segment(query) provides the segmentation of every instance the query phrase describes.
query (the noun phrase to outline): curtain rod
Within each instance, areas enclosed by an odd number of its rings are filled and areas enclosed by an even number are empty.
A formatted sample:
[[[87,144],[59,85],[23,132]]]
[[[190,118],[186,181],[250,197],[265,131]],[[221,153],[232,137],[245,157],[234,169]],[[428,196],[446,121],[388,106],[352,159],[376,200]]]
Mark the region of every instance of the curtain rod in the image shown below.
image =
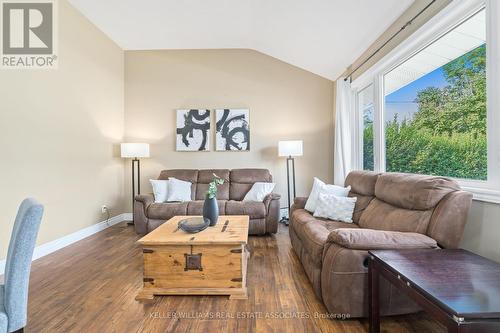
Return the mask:
[[[414,20],[416,19],[424,12],[433,4],[437,1],[433,0],[421,10],[412,18],[408,21],[395,33],[385,42],[378,48],[367,58],[344,78],[344,81],[347,81],[349,79],[350,82],[352,82],[352,75],[364,65],[371,59],[379,52],[400,33],[413,23]]]

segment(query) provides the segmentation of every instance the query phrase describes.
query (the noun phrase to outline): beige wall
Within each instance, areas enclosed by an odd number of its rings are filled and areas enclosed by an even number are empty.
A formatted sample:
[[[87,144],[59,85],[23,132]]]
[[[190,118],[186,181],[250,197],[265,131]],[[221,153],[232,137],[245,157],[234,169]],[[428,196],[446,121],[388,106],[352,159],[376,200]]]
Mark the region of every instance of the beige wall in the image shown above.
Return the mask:
[[[37,244],[42,244],[76,231],[105,219],[100,210],[101,204],[107,204],[113,215],[123,213],[123,161],[118,157],[115,146],[122,140],[124,111],[123,84],[123,51],[65,1],[59,1],[59,68],[55,70],[0,70],[1,105],[0,110],[0,148],[2,161],[0,171],[0,259],[5,258],[11,231],[17,207],[22,199],[28,196],[35,197],[46,206]]]
[[[462,247],[494,260],[500,262],[500,240],[499,242],[500,228],[499,218],[500,214],[500,205],[498,204],[474,201],[471,210],[462,242]]]
[[[297,195],[307,195],[314,175],[331,182],[333,173],[333,82],[257,52],[249,50],[179,50],[175,51],[125,51],[125,104],[126,108],[125,135],[129,141],[150,142],[152,158],[141,163],[143,192],[151,192],[148,178],[156,178],[163,168],[236,168],[253,167],[270,169],[277,184],[277,192],[283,194],[283,207],[286,202],[286,177],[285,160],[277,157],[277,140],[290,139],[304,140],[304,156],[296,159],[297,181]],[[180,108],[212,108],[237,107],[250,108],[251,152],[214,152],[214,124],[211,135],[211,152],[175,152],[175,109]],[[128,163],[125,175],[127,191],[130,187],[130,169]]]

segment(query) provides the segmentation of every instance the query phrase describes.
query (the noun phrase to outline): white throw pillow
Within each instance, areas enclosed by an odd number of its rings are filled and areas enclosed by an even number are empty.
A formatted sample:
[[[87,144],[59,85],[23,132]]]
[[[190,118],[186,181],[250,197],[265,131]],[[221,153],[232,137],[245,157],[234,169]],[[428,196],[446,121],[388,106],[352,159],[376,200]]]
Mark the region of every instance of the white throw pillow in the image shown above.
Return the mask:
[[[150,182],[152,186],[154,198],[156,203],[160,203],[165,202],[167,201],[168,191],[168,185],[169,181],[167,180],[156,180],[150,179]]]
[[[172,177],[169,178],[168,189],[167,202],[176,202],[191,201],[191,182],[185,181],[180,180]]]
[[[316,209],[313,215],[316,217],[320,217],[345,222],[351,223],[354,221],[352,219],[353,213],[357,199],[356,197],[341,197],[326,193],[321,192],[319,196]]]
[[[275,183],[261,182],[255,182],[249,192],[244,197],[243,201],[254,201],[263,202],[265,197],[272,192],[276,184]]]
[[[318,178],[314,177],[314,180],[312,189],[305,206],[305,209],[312,213],[315,212],[318,200],[319,193],[324,190],[328,192],[329,194],[333,194],[340,197],[346,197],[351,189],[351,187],[349,186],[345,188],[340,186],[326,184]]]

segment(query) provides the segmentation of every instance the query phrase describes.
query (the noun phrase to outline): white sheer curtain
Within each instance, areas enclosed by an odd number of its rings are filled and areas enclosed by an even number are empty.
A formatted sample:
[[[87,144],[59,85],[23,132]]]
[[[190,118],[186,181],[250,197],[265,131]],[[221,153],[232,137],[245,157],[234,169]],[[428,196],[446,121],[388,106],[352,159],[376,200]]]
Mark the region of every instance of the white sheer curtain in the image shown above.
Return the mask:
[[[353,129],[353,124],[355,101],[355,96],[349,82],[345,81],[343,78],[339,78],[336,82],[335,136],[334,159],[334,184],[343,186],[345,178],[352,168],[353,146],[353,137],[352,133]]]

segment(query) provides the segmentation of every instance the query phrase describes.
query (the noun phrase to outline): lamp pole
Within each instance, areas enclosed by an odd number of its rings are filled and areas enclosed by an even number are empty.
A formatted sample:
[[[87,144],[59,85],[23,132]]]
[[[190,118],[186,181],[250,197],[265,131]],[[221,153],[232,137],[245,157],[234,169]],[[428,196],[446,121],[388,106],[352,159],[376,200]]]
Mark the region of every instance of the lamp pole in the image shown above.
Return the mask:
[[[134,225],[134,211],[136,191],[136,181],[137,183],[137,195],[141,194],[140,193],[140,158],[146,158],[150,157],[149,143],[121,143],[120,147],[121,151],[121,158],[130,158],[132,165],[131,172],[132,170],[132,213],[133,217],[131,221],[126,224],[130,225]],[[137,172],[136,169],[136,163],[137,165]],[[136,177],[136,171],[137,173],[137,180]]]
[[[135,197],[136,193],[135,188],[136,183],[135,176],[135,166],[137,162],[137,195],[141,194],[140,193],[140,160],[136,157],[131,160],[132,164],[132,217],[133,215],[132,220],[127,223],[129,225],[134,225],[134,221],[135,203]]]
[[[280,221],[286,224],[284,225],[289,225],[290,212],[292,201],[293,200],[295,199],[296,195],[295,174],[294,158],[290,155],[287,158],[286,162],[287,172],[287,183],[288,205],[288,218],[284,217]],[[291,165],[292,177],[293,193],[293,197],[291,197],[290,175],[290,167]]]
[[[300,140],[286,140],[284,141],[278,141],[278,156],[286,157],[287,183],[288,213],[288,217],[285,216],[279,221],[288,226],[290,217],[292,202],[296,197],[295,171],[294,156],[303,156],[303,142]],[[290,184],[290,176],[292,176],[292,184]]]

